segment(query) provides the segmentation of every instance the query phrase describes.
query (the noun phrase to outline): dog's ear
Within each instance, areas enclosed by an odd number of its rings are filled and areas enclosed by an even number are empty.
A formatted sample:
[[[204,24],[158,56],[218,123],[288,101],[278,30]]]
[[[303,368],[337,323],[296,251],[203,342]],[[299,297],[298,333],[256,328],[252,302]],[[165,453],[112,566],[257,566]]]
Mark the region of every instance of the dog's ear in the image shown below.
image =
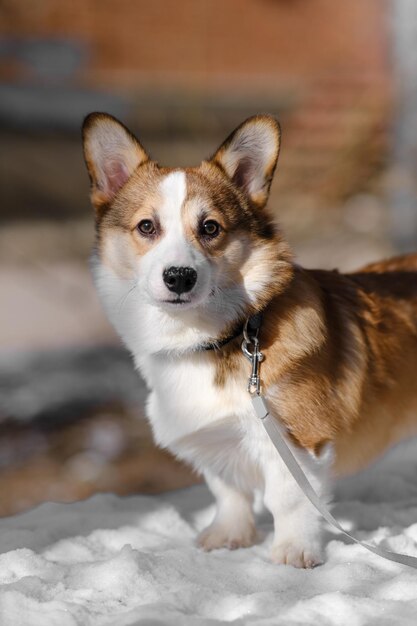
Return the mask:
[[[138,141],[123,124],[110,115],[103,113],[91,113],[84,121],[82,130],[85,160],[92,184],[91,200],[98,213],[111,202],[117,193],[124,185],[138,166],[148,161],[149,157]]]
[[[211,159],[215,163],[223,170],[236,186],[240,188],[250,199],[255,205],[264,206],[268,198],[269,191],[279,154],[280,140],[280,127],[278,123],[271,115],[258,115],[248,119],[235,130],[224,142]]]

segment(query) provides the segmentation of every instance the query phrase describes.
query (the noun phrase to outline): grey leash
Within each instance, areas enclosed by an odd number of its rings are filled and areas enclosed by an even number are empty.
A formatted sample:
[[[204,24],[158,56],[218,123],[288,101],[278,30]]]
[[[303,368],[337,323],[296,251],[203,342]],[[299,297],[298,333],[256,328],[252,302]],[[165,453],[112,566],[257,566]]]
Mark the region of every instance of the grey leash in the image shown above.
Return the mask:
[[[244,330],[244,339],[242,343],[242,351],[251,363],[252,369],[248,384],[248,388],[256,415],[261,421],[273,444],[296,482],[305,495],[327,522],[352,541],[373,553],[388,560],[417,569],[417,557],[393,552],[377,546],[361,541],[346,531],[333,516],[317,494],[301,468],[294,455],[287,444],[275,419],[269,412],[266,401],[260,391],[260,377],[259,372],[260,364],[264,357],[260,351],[258,335],[259,328],[254,331],[248,329],[247,323]],[[248,349],[253,345],[253,350]]]

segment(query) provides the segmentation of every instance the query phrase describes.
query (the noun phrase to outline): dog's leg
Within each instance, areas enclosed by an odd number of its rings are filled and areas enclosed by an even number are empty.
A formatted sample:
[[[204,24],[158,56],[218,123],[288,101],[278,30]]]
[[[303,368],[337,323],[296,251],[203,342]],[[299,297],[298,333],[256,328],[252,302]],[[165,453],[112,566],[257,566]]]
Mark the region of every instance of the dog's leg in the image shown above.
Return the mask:
[[[251,501],[250,497],[224,482],[220,477],[205,473],[205,477],[208,485],[216,499],[217,510],[213,522],[201,532],[198,538],[198,545],[207,551],[218,548],[224,547],[231,549],[250,546],[254,541],[256,535]]]
[[[271,457],[265,467],[265,482],[264,503],[273,515],[274,521],[274,538],[272,548],[272,560],[277,563],[290,565],[303,568],[311,568],[323,562],[322,549],[322,520],[319,514],[301,490],[282,461],[276,457],[273,461]],[[331,460],[331,451],[327,450],[320,458],[316,459],[306,451],[296,455],[297,459],[319,496],[327,495],[328,489],[326,477],[329,471]]]

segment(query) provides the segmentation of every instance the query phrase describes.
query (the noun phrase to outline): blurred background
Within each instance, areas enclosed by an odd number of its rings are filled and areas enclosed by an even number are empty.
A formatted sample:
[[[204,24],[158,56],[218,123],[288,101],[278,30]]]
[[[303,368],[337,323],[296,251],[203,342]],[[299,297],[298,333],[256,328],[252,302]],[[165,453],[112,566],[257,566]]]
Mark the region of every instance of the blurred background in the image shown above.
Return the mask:
[[[282,151],[270,203],[303,265],[348,270],[399,251],[417,250],[417,1],[405,0],[111,0],[0,0],[0,515],[12,514],[44,500],[79,500],[97,491],[156,492],[197,481],[187,468],[154,447],[142,412],[146,391],[100,309],[90,278],[88,259],[95,234],[88,197],[89,185],[82,157],[80,125],[89,111],[104,110],[122,119],[139,136],[152,155],[165,165],[192,165],[209,155],[235,126],[252,113],[269,112],[280,118],[283,134]]]

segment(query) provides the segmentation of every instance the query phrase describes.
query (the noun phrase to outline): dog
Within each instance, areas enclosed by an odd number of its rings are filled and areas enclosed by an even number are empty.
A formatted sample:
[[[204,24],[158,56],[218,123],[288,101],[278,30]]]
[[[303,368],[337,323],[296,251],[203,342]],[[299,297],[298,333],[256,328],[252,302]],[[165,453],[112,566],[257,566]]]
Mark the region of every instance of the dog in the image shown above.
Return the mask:
[[[303,269],[294,262],[292,253],[266,205],[280,149],[280,126],[271,115],[249,117],[225,141],[214,155],[196,168],[161,168],[123,124],[105,113],[91,113],[83,125],[84,154],[91,182],[91,200],[95,210],[97,238],[93,259],[94,280],[106,313],[130,352],[150,391],[146,410],[156,441],[202,473],[217,503],[214,521],[199,535],[198,544],[204,549],[249,547],[256,539],[252,497],[259,491],[275,522],[271,558],[276,563],[308,568],[323,562],[322,520],[291,477],[254,412],[247,388],[250,365],[241,349],[243,325],[247,319],[262,312],[259,343],[264,359],[261,365],[262,390],[272,414],[285,433],[285,439],[319,495],[328,501],[332,477],[362,468],[391,445],[417,430],[417,253],[368,266],[353,274]]]

